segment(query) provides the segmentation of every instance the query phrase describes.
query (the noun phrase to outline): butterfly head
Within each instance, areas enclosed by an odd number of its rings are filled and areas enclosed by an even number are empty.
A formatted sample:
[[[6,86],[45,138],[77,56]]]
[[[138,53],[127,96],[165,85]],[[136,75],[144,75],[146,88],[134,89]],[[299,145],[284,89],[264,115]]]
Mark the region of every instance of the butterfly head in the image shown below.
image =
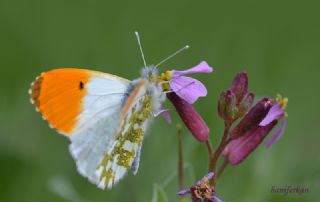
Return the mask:
[[[141,70],[141,77],[144,79],[148,80],[150,82],[156,82],[156,81],[158,77],[158,71],[156,67],[154,66],[149,66],[151,67],[146,67]]]

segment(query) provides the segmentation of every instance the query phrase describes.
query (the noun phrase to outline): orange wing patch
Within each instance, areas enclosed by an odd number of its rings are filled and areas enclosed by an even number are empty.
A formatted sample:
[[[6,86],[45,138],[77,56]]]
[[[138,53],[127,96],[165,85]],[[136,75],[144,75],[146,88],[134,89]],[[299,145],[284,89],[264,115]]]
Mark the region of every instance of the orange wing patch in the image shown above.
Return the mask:
[[[92,72],[88,70],[74,69],[56,69],[41,74],[32,84],[31,88],[29,92],[31,97],[31,101],[37,108],[37,109],[49,123],[51,127],[55,128],[60,132],[66,135],[70,135],[75,127],[77,122],[77,116],[81,113],[82,109],[82,102],[83,98],[86,94],[86,89],[85,87],[89,79],[92,74]]]

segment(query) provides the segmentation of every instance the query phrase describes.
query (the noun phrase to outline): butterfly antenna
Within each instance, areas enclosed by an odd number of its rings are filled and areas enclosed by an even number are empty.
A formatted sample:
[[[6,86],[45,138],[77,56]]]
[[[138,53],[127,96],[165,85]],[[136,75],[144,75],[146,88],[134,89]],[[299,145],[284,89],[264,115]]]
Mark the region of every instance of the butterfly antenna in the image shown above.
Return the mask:
[[[182,48],[178,50],[172,54],[168,57],[161,61],[156,65],[155,66],[156,69],[158,67],[165,62],[178,54],[183,51],[188,49],[189,47],[189,45],[187,45]]]
[[[138,43],[141,54],[144,64],[145,67],[147,67],[146,62],[143,51],[140,39],[139,33],[136,31],[135,32],[136,38]]]

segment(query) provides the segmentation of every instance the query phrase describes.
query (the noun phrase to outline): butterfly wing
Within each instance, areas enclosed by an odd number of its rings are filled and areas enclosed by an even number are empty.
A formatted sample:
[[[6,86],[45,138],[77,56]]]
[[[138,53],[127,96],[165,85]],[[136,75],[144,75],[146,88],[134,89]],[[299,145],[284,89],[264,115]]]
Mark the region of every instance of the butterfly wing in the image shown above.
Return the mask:
[[[41,74],[33,83],[30,90],[31,102],[35,104],[36,108],[51,127],[56,129],[57,131],[71,139],[70,151],[77,164],[78,171],[83,175],[87,177],[93,182],[97,181],[94,174],[101,157],[107,150],[112,141],[114,135],[119,126],[120,122],[121,111],[127,97],[127,91],[131,81],[112,75],[88,70],[76,69],[57,69]]]
[[[31,101],[35,104],[37,109],[53,128],[70,138],[71,142],[69,149],[76,162],[77,166],[79,172],[101,188],[110,188],[121,179],[130,167],[136,173],[138,169],[140,153],[143,137],[150,120],[151,104],[151,96],[147,90],[148,82],[144,80],[139,80],[133,82],[111,75],[88,70],[72,69],[57,69],[41,74],[32,85],[30,92],[31,97]]]
[[[88,127],[96,122],[100,117],[104,117],[108,114],[113,114],[118,113],[120,109],[129,84],[128,80],[109,74],[94,71],[79,69],[70,69],[57,69],[47,72],[42,73],[32,84],[29,92],[31,97],[31,102],[35,104],[36,108],[48,122],[50,126],[66,136],[70,136],[84,129],[82,127]]]
[[[112,142],[112,145],[108,151],[102,157],[97,168],[96,176],[99,177],[98,182],[99,187],[102,188],[106,187],[110,188],[115,184],[126,174],[127,170],[131,168],[135,175],[137,171],[139,164],[140,152],[144,135],[151,120],[152,104],[152,96],[147,89],[148,85],[146,80],[139,80],[134,86],[134,88],[124,106],[121,117],[121,122]]]

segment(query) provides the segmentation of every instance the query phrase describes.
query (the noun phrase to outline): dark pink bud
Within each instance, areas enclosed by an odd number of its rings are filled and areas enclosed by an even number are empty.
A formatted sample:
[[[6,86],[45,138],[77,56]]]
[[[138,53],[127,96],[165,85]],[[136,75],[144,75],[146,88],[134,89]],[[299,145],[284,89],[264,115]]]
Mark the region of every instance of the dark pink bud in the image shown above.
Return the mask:
[[[229,88],[230,91],[234,93],[237,99],[237,104],[239,104],[247,93],[248,89],[248,78],[246,73],[244,72],[239,72],[235,77],[230,87]]]
[[[239,137],[243,135],[248,131],[252,129],[257,127],[259,124],[265,117],[270,109],[272,105],[272,100],[269,98],[264,98],[261,100],[253,107],[251,109],[242,119],[238,125],[231,131],[231,138],[234,139]]]
[[[244,115],[251,106],[254,98],[254,94],[252,93],[248,93],[248,78],[246,73],[244,72],[239,72],[235,77],[231,85],[228,90],[221,93],[220,98],[218,104],[218,110],[220,117],[226,121],[231,122],[231,123]]]
[[[176,109],[176,110],[185,124],[194,137],[199,141],[205,141],[208,139],[209,129],[205,122],[193,107],[193,106],[178,96],[174,93],[170,93],[168,94],[167,95],[168,99],[172,102]]]
[[[257,147],[269,133],[277,123],[277,120],[276,120],[265,126],[259,126],[246,132],[244,135],[238,138],[231,141],[226,147],[223,152],[224,157],[225,156],[229,163],[235,165],[241,163],[250,153],[254,151]]]

